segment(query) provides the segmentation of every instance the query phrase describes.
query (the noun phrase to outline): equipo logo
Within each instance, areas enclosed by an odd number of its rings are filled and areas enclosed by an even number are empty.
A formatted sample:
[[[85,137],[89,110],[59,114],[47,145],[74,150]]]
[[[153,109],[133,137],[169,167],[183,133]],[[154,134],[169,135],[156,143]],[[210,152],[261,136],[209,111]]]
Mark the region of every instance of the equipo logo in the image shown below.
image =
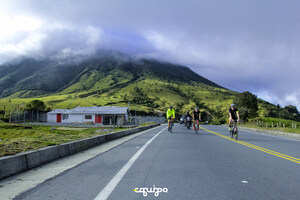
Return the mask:
[[[155,187],[155,186],[154,184],[152,188],[135,188],[133,191],[137,193],[142,193],[145,198],[148,194],[149,193],[154,193],[155,198],[156,197],[160,196],[158,195],[163,192],[164,193],[168,193],[168,188],[163,188]]]

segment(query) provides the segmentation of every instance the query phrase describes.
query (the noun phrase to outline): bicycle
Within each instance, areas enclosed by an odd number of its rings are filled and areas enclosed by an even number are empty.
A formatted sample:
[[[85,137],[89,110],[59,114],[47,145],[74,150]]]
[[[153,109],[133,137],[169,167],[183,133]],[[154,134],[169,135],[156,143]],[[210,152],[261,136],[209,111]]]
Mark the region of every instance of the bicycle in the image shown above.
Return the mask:
[[[198,136],[199,132],[199,120],[196,120],[195,122],[196,126],[196,128],[194,124],[195,135],[196,133]]]
[[[170,121],[170,127],[169,125],[168,130],[171,134],[172,132],[172,127],[174,126],[173,121],[174,120],[171,120],[173,118],[169,119],[168,118],[168,123]]]
[[[236,141],[238,138],[238,134],[237,121],[235,120],[234,119],[232,124],[231,122],[230,130],[230,134],[232,139],[235,138]]]

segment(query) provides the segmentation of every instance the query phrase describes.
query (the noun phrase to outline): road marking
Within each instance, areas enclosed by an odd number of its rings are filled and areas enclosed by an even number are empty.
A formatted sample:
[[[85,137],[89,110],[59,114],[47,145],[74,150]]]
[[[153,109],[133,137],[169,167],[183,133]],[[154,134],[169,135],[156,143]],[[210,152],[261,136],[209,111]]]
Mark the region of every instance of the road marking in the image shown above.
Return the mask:
[[[130,168],[134,163],[137,159],[152,141],[161,133],[165,130],[166,130],[167,127],[163,129],[155,135],[143,145],[119,171],[104,188],[96,197],[94,200],[105,200],[109,197],[111,193],[115,188],[120,181],[121,181],[123,177]]]
[[[300,159],[284,154],[274,151],[258,146],[242,141],[236,140],[231,139],[231,137],[227,136],[224,135],[210,130],[206,129],[201,126],[200,127],[200,128],[208,132],[218,136],[224,138],[233,142],[235,142],[248,147],[264,152],[281,158],[294,162],[300,164]]]

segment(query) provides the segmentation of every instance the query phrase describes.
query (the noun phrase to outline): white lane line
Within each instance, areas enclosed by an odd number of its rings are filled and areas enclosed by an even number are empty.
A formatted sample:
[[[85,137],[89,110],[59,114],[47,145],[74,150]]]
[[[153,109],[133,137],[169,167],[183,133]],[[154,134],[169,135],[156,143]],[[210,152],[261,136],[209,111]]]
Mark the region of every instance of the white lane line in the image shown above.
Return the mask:
[[[111,193],[115,188],[120,181],[121,181],[123,177],[130,168],[134,163],[137,159],[147,147],[158,135],[164,131],[167,127],[166,127],[159,132],[144,144],[135,154],[119,171],[111,180],[105,187],[96,197],[94,200],[105,200],[109,197]]]

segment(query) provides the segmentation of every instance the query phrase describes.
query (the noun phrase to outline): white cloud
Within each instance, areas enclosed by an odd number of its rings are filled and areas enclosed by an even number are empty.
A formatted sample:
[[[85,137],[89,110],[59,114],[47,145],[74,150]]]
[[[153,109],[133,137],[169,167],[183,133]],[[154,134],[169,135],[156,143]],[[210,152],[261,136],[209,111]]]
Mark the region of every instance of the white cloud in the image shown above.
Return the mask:
[[[120,0],[112,1],[70,1],[62,0],[58,2],[54,1],[40,1],[2,0],[0,4],[0,62],[22,54],[43,54],[47,56],[61,57],[92,53],[98,49],[114,49],[141,56],[147,56],[190,66],[201,75],[227,88],[239,91],[248,90],[274,103],[299,105],[300,94],[297,84],[300,61],[300,28],[299,24],[300,18],[300,2],[292,0],[288,1],[270,0],[237,1],[233,0],[221,1],[186,1],[182,0],[172,1],[168,0],[164,1],[141,1],[137,0],[127,1]]]

